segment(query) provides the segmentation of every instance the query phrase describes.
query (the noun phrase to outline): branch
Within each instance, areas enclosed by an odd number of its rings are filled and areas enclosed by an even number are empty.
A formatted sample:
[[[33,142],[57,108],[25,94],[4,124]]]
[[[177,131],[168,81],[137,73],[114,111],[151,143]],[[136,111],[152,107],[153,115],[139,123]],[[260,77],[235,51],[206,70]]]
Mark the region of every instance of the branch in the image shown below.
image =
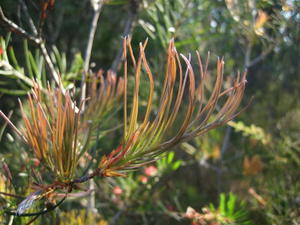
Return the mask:
[[[1,6],[0,8],[0,21],[2,21],[8,28],[10,30],[23,36],[28,39],[32,41],[39,46],[41,50],[47,66],[49,70],[52,77],[58,86],[62,89],[63,93],[65,93],[65,91],[62,85],[62,82],[60,77],[58,73],[55,69],[52,61],[47,50],[44,42],[41,38],[39,34],[35,35],[35,36],[30,34],[26,31],[10,20],[6,18],[3,12]]]
[[[66,199],[68,194],[66,193],[64,197],[64,198],[61,199],[57,204],[46,209],[35,213],[24,213],[19,215],[16,211],[5,211],[6,214],[11,215],[22,217],[26,217],[39,216],[47,213],[54,210],[56,208],[63,203],[65,199]]]
[[[10,197],[22,199],[24,197],[17,195],[16,195],[9,193],[4,192],[0,192],[0,195],[9,196]]]
[[[124,212],[126,210],[122,209],[120,210],[110,219],[108,224],[111,225],[117,224],[116,223],[120,217]]]
[[[99,18],[103,4],[103,0],[91,0],[91,3],[93,7],[94,13],[90,29],[89,34],[88,43],[87,41],[87,46],[85,54],[84,65],[84,70],[82,78],[81,89],[81,98],[82,100],[86,98],[86,76],[88,72],[89,68],[91,55],[92,49],[93,44],[97,26]],[[85,101],[83,104],[83,111],[85,107]]]
[[[14,75],[19,79],[23,81],[28,85],[31,87],[35,86],[34,85],[33,81],[22,73],[17,70],[14,69],[8,62],[2,61],[0,63],[0,68],[3,67],[4,69],[5,70],[0,70],[0,73],[5,75],[5,74],[9,75],[12,74]]]
[[[35,25],[33,21],[28,12],[28,9],[25,3],[24,4],[24,0],[19,0],[20,3],[23,11],[25,14],[25,15],[27,18],[29,26],[36,37],[38,34],[38,33]]]
[[[21,137],[24,142],[24,143],[28,143],[27,139],[26,138],[21,132],[10,120],[2,111],[1,109],[0,111],[0,118],[1,116],[15,132]]]
[[[227,150],[229,146],[230,141],[232,132],[232,127],[231,127],[227,125],[224,138],[223,141],[220,154],[219,165],[219,170],[217,172],[217,188],[219,195],[222,191],[222,181],[223,163],[225,153]]]
[[[64,94],[65,92],[65,91],[62,84],[61,78],[57,71],[55,69],[52,61],[47,50],[44,42],[42,40],[39,45],[40,48],[44,58],[47,66],[52,76],[52,77],[58,86],[63,92]]]
[[[267,49],[266,49],[258,56],[245,65],[246,69],[247,69],[253,66],[263,60],[266,56],[272,52],[275,46],[275,44],[270,45]]]
[[[0,21],[6,25],[12,31],[21,35],[27,39],[31,40],[32,41],[36,44],[39,45],[41,41],[42,40],[30,34],[13,22],[7,18],[4,14],[2,10],[2,8],[0,5]]]
[[[36,216],[27,223],[24,225],[29,225],[33,223],[36,219],[38,219],[40,215],[38,215]]]

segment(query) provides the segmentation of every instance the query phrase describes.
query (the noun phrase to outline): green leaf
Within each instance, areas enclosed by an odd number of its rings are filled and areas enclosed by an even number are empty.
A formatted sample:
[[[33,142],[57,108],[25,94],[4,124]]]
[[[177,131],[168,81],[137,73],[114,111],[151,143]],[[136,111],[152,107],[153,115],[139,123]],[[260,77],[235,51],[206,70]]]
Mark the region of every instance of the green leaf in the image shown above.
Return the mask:
[[[83,59],[80,53],[76,53],[73,61],[72,62],[70,72],[76,73],[80,72],[80,71],[83,67],[83,63],[84,63]]]
[[[24,40],[23,46],[24,46],[25,57],[26,67],[28,71],[28,73],[31,79],[32,78],[34,77],[32,68],[31,63],[29,57],[30,52],[28,48],[28,44],[27,40]]]
[[[20,66],[19,66],[16,58],[15,55],[14,51],[12,47],[10,47],[8,48],[9,52],[9,55],[12,61],[14,67],[18,70],[20,69]]]
[[[142,20],[139,20],[139,23],[147,34],[149,35],[151,39],[155,40],[156,39],[156,35],[154,34],[155,30],[154,26],[153,25]]]
[[[174,157],[174,152],[170,152],[168,155],[167,160],[168,165],[169,164],[173,161]]]
[[[229,216],[233,216],[234,214],[235,206],[237,197],[233,194],[231,192],[229,195],[229,199],[227,203],[227,207],[228,211],[227,214]]]
[[[211,203],[210,202],[209,207],[210,211],[215,212],[216,211],[215,206]]]
[[[0,45],[3,50],[2,56],[1,54],[0,57],[1,59],[1,56],[4,61],[8,61],[8,58],[6,50],[7,49],[7,45],[4,39],[3,38],[2,36],[0,39],[0,44],[2,45]]]
[[[11,32],[8,32],[6,36],[5,43],[6,46],[8,46],[9,41],[10,43],[11,37]]]
[[[27,93],[27,91],[23,90],[16,90],[10,89],[0,88],[0,92],[7,94],[14,95],[26,95]]]
[[[4,131],[8,123],[7,122],[6,120],[5,122],[1,128],[0,129],[0,140],[1,142],[4,132]],[[12,115],[12,111],[10,111],[7,117],[10,119],[11,115]]]
[[[172,166],[172,170],[176,170],[180,167],[181,163],[181,161],[179,160],[175,162]]]
[[[220,196],[220,200],[219,207],[220,211],[223,216],[226,215],[226,197],[224,193],[221,193]]]
[[[30,64],[31,64],[32,70],[35,77],[39,77],[40,76],[39,73],[38,67],[34,58],[31,52],[29,52],[28,56]]]

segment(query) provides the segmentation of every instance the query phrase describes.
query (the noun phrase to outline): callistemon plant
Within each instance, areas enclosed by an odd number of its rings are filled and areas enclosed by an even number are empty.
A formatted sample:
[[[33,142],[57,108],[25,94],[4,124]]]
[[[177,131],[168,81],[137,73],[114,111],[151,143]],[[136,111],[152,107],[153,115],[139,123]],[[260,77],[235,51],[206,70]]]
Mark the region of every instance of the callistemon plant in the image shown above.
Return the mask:
[[[154,91],[154,78],[146,58],[145,51],[147,41],[140,45],[139,58],[135,59],[129,40],[124,40],[124,78],[125,82],[124,105],[124,136],[123,141],[116,150],[112,151],[108,156],[104,156],[101,161],[99,166],[101,175],[108,176],[124,175],[124,171],[141,166],[154,160],[165,151],[169,150],[178,143],[187,141],[229,121],[236,116],[236,111],[243,97],[246,81],[246,72],[242,77],[238,74],[237,78],[232,82],[232,86],[222,91],[223,73],[224,61],[220,58],[217,63],[216,77],[213,90],[209,96],[205,96],[205,84],[208,79],[208,71],[207,73],[208,60],[203,67],[199,53],[197,51],[197,60],[199,67],[199,81],[197,85],[194,70],[191,64],[191,59],[177,52],[173,40],[170,41],[167,53],[166,66],[164,81],[157,112],[154,118],[150,120],[152,109],[152,102]],[[141,76],[145,70],[150,84],[148,101],[145,114],[141,122],[138,121],[139,113],[139,89]],[[127,110],[127,53],[129,48],[130,57],[132,61],[135,73],[135,86],[133,95],[131,111],[129,117]],[[183,121],[178,121],[179,110],[185,114]],[[217,104],[222,97],[223,106]],[[182,102],[187,100],[187,105]],[[173,132],[172,136],[166,135]]]
[[[66,194],[72,191],[78,184],[98,176],[103,177],[126,176],[126,171],[140,167],[155,160],[163,153],[179,143],[184,142],[201,135],[216,127],[226,123],[237,115],[236,111],[242,99],[246,82],[246,74],[239,75],[231,82],[231,86],[223,90],[223,71],[224,63],[222,59],[218,59],[214,85],[209,96],[207,86],[208,80],[212,80],[207,72],[208,59],[203,65],[198,51],[196,54],[197,70],[193,69],[191,55],[187,57],[177,52],[172,39],[167,50],[166,65],[163,84],[157,110],[153,111],[153,104],[155,84],[154,80],[155,76],[152,72],[147,60],[145,52],[147,41],[139,46],[139,56],[135,58],[129,39],[124,39],[123,57],[124,65],[124,77],[118,80],[115,74],[108,72],[105,80],[101,70],[96,77],[92,78],[89,86],[88,97],[77,104],[71,96],[68,91],[62,91],[61,87],[45,90],[35,84],[32,93],[28,95],[29,113],[25,113],[21,104],[21,108],[24,127],[19,131],[2,112],[1,114],[31,148],[34,154],[53,174],[54,179],[52,183],[44,185],[40,185],[39,190],[33,193],[20,203],[16,213],[21,214],[31,206],[32,202],[63,189]],[[100,124],[104,114],[116,106],[122,95],[124,99],[124,136],[119,146],[109,154],[103,157],[93,172],[77,178],[76,168],[81,157],[88,149],[91,130]],[[140,105],[139,96],[141,79],[149,79],[149,92],[145,113],[141,116],[139,111]],[[127,99],[128,68],[132,63],[135,83],[131,102]],[[82,109],[84,100],[87,105]],[[180,117],[184,112],[184,118]],[[127,63],[130,58],[131,64]]]
[[[116,75],[113,71],[109,70],[104,78],[104,70],[99,70],[96,74],[92,74],[89,78],[88,86],[87,103],[87,107],[84,111],[83,116],[85,121],[91,121],[92,128],[96,128],[104,117],[106,115],[110,112],[115,108],[117,108],[117,104],[121,98],[124,92],[124,82],[123,78],[119,78],[118,81]],[[97,87],[100,85],[100,88]]]
[[[63,94],[60,88],[53,90],[49,88],[44,93],[37,83],[29,96],[28,94],[29,112],[28,116],[24,111],[22,103],[20,102],[22,117],[24,123],[23,134],[24,140],[32,149],[36,158],[43,162],[53,173],[58,181],[65,182],[69,182],[74,178],[77,165],[80,158],[87,149],[87,143],[89,140],[91,129],[89,123],[85,124],[80,115],[82,106],[82,101],[78,108],[75,101],[73,101],[68,91]]]

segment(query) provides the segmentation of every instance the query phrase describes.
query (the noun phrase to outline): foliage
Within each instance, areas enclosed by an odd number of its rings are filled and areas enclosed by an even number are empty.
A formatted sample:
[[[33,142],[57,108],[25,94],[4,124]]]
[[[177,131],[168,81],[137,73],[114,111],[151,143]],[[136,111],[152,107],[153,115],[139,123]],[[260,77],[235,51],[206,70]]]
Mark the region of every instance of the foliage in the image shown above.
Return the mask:
[[[239,74],[233,84],[233,86],[221,92],[223,68],[224,61],[218,61],[217,66],[217,75],[213,91],[205,106],[203,103],[205,83],[207,75],[207,65],[204,70],[198,53],[198,62],[200,69],[201,82],[196,90],[195,85],[195,81],[194,72],[189,61],[185,56],[181,55],[187,66],[185,74],[183,76],[183,69],[179,59],[179,55],[175,48],[172,40],[169,45],[168,52],[165,78],[161,97],[156,117],[151,121],[149,120],[151,109],[154,87],[153,76],[146,59],[144,50],[147,42],[140,44],[140,55],[137,61],[131,53],[135,71],[135,84],[130,119],[127,123],[127,90],[125,87],[124,100],[124,134],[123,143],[107,157],[102,158],[100,165],[101,170],[108,176],[111,174],[118,174],[114,171],[130,169],[146,163],[178,143],[201,135],[209,130],[225,123],[233,118],[242,98],[246,80],[246,73],[241,78]],[[150,85],[149,95],[146,112],[142,123],[137,127],[138,110],[139,98],[138,99],[140,77],[142,65],[143,65],[149,79]],[[167,130],[172,130],[173,126],[182,103],[183,95],[187,80],[189,81],[188,97],[188,104],[185,109],[186,117],[178,128],[178,132],[173,137],[163,140]],[[218,100],[223,96],[229,94],[223,106],[215,116],[213,120],[209,120],[214,111]],[[175,93],[176,72],[178,67],[179,69],[179,81],[177,93]],[[126,86],[127,78],[127,63],[125,60],[125,84]],[[124,48],[124,56],[126,57],[127,50]],[[128,49],[132,52],[130,44]],[[174,104],[172,108],[172,101]]]
[[[219,225],[223,224],[232,225],[241,225],[252,224],[248,217],[247,211],[245,207],[245,202],[238,203],[237,198],[233,193],[229,193],[228,199],[224,193],[220,194],[220,199],[219,203],[218,208],[215,208],[213,204],[210,204],[209,208],[202,208],[202,213],[196,212],[193,208],[189,207],[188,208],[185,216],[188,218],[193,220],[193,224],[207,225],[214,224]]]
[[[34,82],[31,82],[33,78],[38,84],[47,90],[47,83],[49,80],[46,76],[46,66],[43,57],[38,49],[36,49],[34,55],[29,48],[26,40],[24,40],[24,57],[25,65],[20,65],[17,58],[12,46],[8,46],[12,35],[9,34],[5,40],[2,36],[0,40],[1,42],[0,47],[3,51],[1,55],[0,74],[5,78],[2,84],[1,92],[8,94],[18,94],[16,95],[26,94],[30,89],[34,87]],[[51,59],[53,60],[56,70],[60,73],[62,81],[65,86],[70,89],[74,87],[73,80],[80,79],[79,76],[83,69],[83,60],[80,54],[76,54],[73,61],[69,66],[69,69],[67,69],[66,55],[59,52],[57,48],[53,47],[53,51],[51,55]],[[18,86],[16,90],[6,89],[4,88],[11,84],[10,79],[17,80]]]
[[[0,165],[2,170],[0,177],[0,223],[7,224],[152,224],[188,224],[192,223],[243,224],[299,224],[299,121],[299,36],[299,1],[251,0],[242,1],[232,0],[219,1],[197,0],[124,0],[55,1],[51,0],[27,1],[2,0],[0,16],[0,107],[3,112],[0,127]],[[245,104],[251,96],[255,98],[236,120],[229,122],[227,127],[211,130],[208,134],[206,128],[213,128],[233,117],[237,98],[244,84],[242,78],[234,83],[237,77],[232,75],[239,68],[248,70]],[[211,58],[203,63],[199,60],[208,50]],[[185,210],[188,206],[194,218],[188,219]],[[190,49],[197,49],[201,54],[189,54]],[[210,96],[218,96],[219,101],[210,102]],[[220,59],[215,55],[224,55],[225,67]],[[248,214],[236,223],[235,219],[240,215]],[[225,77],[220,80],[220,66]],[[201,137],[193,135],[197,133],[202,129]],[[138,43],[148,37],[149,41]],[[18,97],[23,104],[20,109]]]
[[[250,126],[246,126],[243,122],[240,121],[238,122],[231,121],[227,124],[233,127],[236,131],[241,132],[242,132],[244,136],[248,136],[252,139],[259,141],[260,141],[265,145],[270,142],[270,137],[266,134],[262,128],[252,124]]]

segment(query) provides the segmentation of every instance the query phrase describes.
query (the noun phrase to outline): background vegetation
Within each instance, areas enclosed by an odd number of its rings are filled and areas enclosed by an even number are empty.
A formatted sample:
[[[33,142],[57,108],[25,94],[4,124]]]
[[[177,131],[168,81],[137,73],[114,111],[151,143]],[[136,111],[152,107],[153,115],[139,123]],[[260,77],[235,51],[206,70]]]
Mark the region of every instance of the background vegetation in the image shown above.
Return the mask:
[[[300,125],[299,119],[300,113],[299,89],[300,81],[300,2],[296,0],[215,0],[112,0],[103,2],[92,49],[90,68],[93,72],[111,69],[121,74],[119,66],[122,46],[121,37],[130,34],[136,51],[139,43],[148,38],[147,56],[158,86],[163,86],[159,76],[166,63],[163,59],[170,39],[174,37],[177,50],[186,54],[198,49],[203,58],[210,51],[211,65],[215,64],[218,56],[225,56],[225,74],[234,74],[239,70],[248,69],[246,94],[242,104],[247,105],[253,95],[254,99],[244,112],[226,126],[211,131],[203,136],[179,145],[161,159],[139,170],[132,172],[125,178],[109,179],[96,179],[88,184],[89,191],[78,192],[49,214],[39,217],[33,224],[143,224],[250,224],[265,225],[300,224],[300,200],[299,187],[300,147],[299,143]],[[43,33],[51,56],[63,78],[64,86],[79,86],[85,66],[86,51],[91,24],[95,12],[89,0],[55,1],[54,8],[48,11]],[[24,99],[31,86],[24,77],[20,77],[11,68],[16,68],[29,77],[34,77],[42,82],[50,78],[42,58],[35,45],[16,34],[9,34],[5,26],[0,26],[1,41],[0,56],[7,50],[2,46],[7,46],[11,67],[0,65],[0,108],[8,116],[12,110],[11,120],[17,125],[21,117],[17,98]],[[27,184],[32,180],[32,168],[38,167],[39,161],[31,156],[9,127],[2,120],[0,134],[0,156],[2,171],[0,178],[0,192],[9,192],[14,186],[15,194],[25,196],[31,193]],[[115,102],[112,111],[103,115],[103,124],[92,147],[106,153],[117,147],[122,133],[122,114],[117,110],[122,107],[120,102]],[[26,29],[30,29],[22,7],[24,2],[28,7],[28,12],[35,22],[39,20],[42,1],[21,1],[1,0],[1,7],[6,16]],[[20,200],[0,195],[0,224],[29,224],[32,219],[6,215],[4,207],[16,205]],[[97,152],[79,163],[82,174],[97,155]],[[141,80],[141,104],[147,105],[147,84]],[[160,88],[156,88],[154,98],[160,95]],[[211,74],[215,74],[214,66],[210,66]],[[129,76],[129,85],[133,84],[133,77]]]

